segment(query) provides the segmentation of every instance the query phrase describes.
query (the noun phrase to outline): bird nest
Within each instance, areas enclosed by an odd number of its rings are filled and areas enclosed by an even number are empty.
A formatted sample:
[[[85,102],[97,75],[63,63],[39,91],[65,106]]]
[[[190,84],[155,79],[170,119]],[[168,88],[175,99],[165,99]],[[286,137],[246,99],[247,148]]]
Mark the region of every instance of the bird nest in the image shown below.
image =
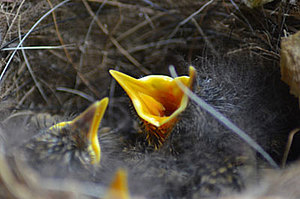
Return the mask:
[[[275,1],[253,8],[248,7],[245,3],[250,1],[236,1],[154,0],[150,1],[130,0],[67,0],[63,1],[53,0],[32,1],[18,0],[1,1],[0,8],[1,63],[0,96],[1,103],[0,118],[4,125],[11,120],[16,125],[26,117],[26,125],[35,114],[44,113],[64,117],[80,113],[93,102],[107,96],[114,100],[115,106],[125,106],[123,91],[116,84],[108,73],[109,69],[119,70],[136,77],[140,77],[151,74],[160,74],[169,75],[168,65],[175,65],[179,74],[186,74],[188,65],[197,63],[201,66],[201,60],[215,60],[219,62],[237,60],[240,64],[244,61],[251,62],[255,65],[258,61],[265,68],[272,68],[271,73],[277,73],[279,82],[280,45],[282,37],[286,37],[295,33],[300,29],[300,3],[296,1]],[[8,185],[4,188],[7,193],[14,191],[7,183],[24,183],[21,188],[26,193],[30,190],[40,194],[37,183],[32,186],[23,185],[28,182],[18,176],[12,182],[9,177],[2,176],[0,182]],[[16,143],[16,134],[4,135],[7,142],[4,146]],[[292,148],[294,160],[299,156],[298,148]],[[297,103],[292,103],[290,109],[297,109]],[[291,123],[289,129],[297,128],[296,123]],[[9,198],[22,198],[17,195],[11,194]],[[23,138],[32,134],[26,132],[20,137]],[[1,157],[2,164],[7,164],[6,160]],[[51,194],[47,189],[44,193]]]

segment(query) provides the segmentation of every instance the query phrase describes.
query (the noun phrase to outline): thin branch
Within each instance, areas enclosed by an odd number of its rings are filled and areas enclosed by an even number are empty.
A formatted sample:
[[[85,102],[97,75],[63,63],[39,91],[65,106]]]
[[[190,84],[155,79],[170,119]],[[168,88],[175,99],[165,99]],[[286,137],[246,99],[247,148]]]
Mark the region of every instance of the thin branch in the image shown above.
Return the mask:
[[[79,64],[79,70],[81,70],[83,63],[85,50],[86,50],[88,42],[87,42],[90,36],[92,28],[95,22],[95,18],[93,18],[90,24],[87,32],[85,36],[84,42],[81,52]],[[99,7],[96,13],[96,15],[97,17],[105,4],[107,0],[105,0]],[[76,78],[75,89],[77,88],[79,84],[79,80],[78,75]]]
[[[295,129],[290,132],[286,146],[282,160],[281,168],[282,167],[283,169],[286,165],[286,160],[287,162],[288,155],[290,151],[291,146],[293,141],[294,135],[300,132],[300,128],[297,128]]]
[[[211,49],[212,53],[218,57],[220,57],[220,56],[214,47],[205,34],[200,26],[194,18],[191,19],[194,24],[196,27],[198,31],[203,38],[207,46]]]
[[[107,1],[106,5],[107,4],[108,5],[122,8],[133,9],[143,10],[143,12],[148,12],[146,13],[153,14],[154,12],[154,10],[146,7],[144,7],[137,5],[133,5],[129,4],[121,3],[117,1]],[[87,0],[90,2],[97,2],[102,3],[106,1],[107,0]]]
[[[142,22],[129,29],[116,38],[117,41],[119,42],[123,40],[124,39],[138,30],[142,28],[146,25],[155,20],[158,19],[163,16],[167,14],[165,13],[160,13],[150,18],[148,19],[150,20],[145,20]]]
[[[178,32],[179,28],[188,22],[202,11],[209,5],[212,3],[213,3],[214,0],[211,0],[205,4],[199,9],[195,12],[193,13],[188,17],[179,23],[173,31],[168,38],[170,39],[174,37],[174,35]]]
[[[131,56],[129,52],[123,48],[117,40],[109,34],[109,32],[107,29],[101,22],[92,10],[90,6],[89,5],[86,0],[82,0],[86,8],[92,17],[95,18],[96,22],[99,27],[103,32],[104,34],[108,36],[111,41],[119,51],[122,54],[133,64],[141,71],[145,74],[150,74],[151,72],[147,69],[143,67],[142,66],[133,56]]]
[[[31,33],[43,19],[44,19],[53,11],[66,3],[70,1],[71,0],[64,0],[64,1],[58,4],[54,7],[51,9],[40,18],[30,29],[25,35],[19,43],[16,48],[16,50],[14,50],[9,59],[2,72],[0,76],[0,85],[1,85],[3,78],[13,58],[18,49]]]
[[[59,31],[59,30],[57,22],[56,17],[54,10],[53,10],[52,14],[54,25],[55,25],[56,33],[60,42],[63,47],[65,44],[61,35]],[[63,48],[65,53],[65,54],[70,62],[71,63],[73,64],[73,61],[67,49],[65,48]],[[47,0],[48,3],[51,8],[53,8],[53,6],[50,0]]]
[[[62,46],[28,46],[18,47],[20,48],[13,47],[1,49],[1,51],[5,51],[20,50],[42,50],[57,49],[69,48],[70,49],[73,47],[70,47],[75,45],[64,45]]]
[[[33,80],[41,95],[43,99],[44,99],[47,104],[49,104],[49,101],[44,91],[43,90],[43,89],[37,80],[33,71],[28,60],[24,49],[21,49],[23,57],[24,57],[24,60],[27,68]],[[21,42],[21,31],[20,27],[21,19],[21,15],[20,15],[18,23],[18,26],[19,38]],[[23,45],[19,46],[22,47],[22,46]]]
[[[13,26],[13,25],[15,21],[19,15],[20,9],[21,9],[23,4],[25,1],[26,0],[23,0],[18,8],[14,18],[13,19],[7,31],[6,32],[6,33],[3,39],[1,40],[4,41],[6,40],[8,34]]]
[[[77,90],[64,87],[57,87],[56,89],[57,91],[61,91],[74,94],[79,96],[89,101],[89,102],[93,102],[96,100],[93,97],[81,91]]]

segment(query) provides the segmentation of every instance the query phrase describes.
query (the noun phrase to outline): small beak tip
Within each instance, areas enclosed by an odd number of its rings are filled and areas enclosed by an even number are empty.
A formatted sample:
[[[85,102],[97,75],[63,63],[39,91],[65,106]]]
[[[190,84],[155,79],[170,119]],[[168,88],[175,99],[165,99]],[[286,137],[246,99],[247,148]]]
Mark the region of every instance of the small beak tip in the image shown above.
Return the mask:
[[[106,110],[106,106],[107,107],[109,102],[109,98],[107,97],[106,97],[101,100],[95,102],[94,107],[98,107],[96,108],[97,110],[102,109]]]
[[[100,102],[102,102],[105,106],[106,107],[109,102],[109,98],[107,97],[103,98]]]
[[[109,70],[109,72],[114,78],[115,74],[119,71],[112,70],[113,69]]]
[[[189,72],[190,74],[194,74],[196,71],[197,70],[193,67],[195,66],[189,66]]]

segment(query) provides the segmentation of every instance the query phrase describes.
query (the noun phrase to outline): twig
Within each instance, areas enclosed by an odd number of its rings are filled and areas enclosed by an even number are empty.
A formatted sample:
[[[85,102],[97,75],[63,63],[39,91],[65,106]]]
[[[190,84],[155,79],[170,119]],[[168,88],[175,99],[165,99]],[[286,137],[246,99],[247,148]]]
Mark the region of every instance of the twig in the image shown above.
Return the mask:
[[[147,69],[143,67],[142,66],[135,58],[128,53],[128,51],[123,48],[115,38],[110,35],[108,30],[107,29],[100,21],[92,10],[90,6],[89,5],[86,0],[82,0],[86,8],[92,17],[95,18],[96,22],[99,27],[103,32],[104,34],[108,36],[111,41],[119,51],[122,54],[133,64],[141,71],[145,74],[150,74],[151,72]]]
[[[50,24],[42,25],[38,27],[33,30],[32,31],[31,33],[37,32],[41,30],[43,30],[49,27],[51,27],[55,24],[53,23],[48,23]],[[16,37],[14,38],[0,47],[0,50],[2,50],[2,49],[7,47],[13,43],[18,40],[18,37]],[[68,17],[70,18],[65,18],[67,19],[57,21],[58,24],[64,23],[70,21],[71,21],[77,18],[78,17]],[[22,37],[26,35],[27,33],[23,34],[22,33]]]
[[[0,51],[5,51],[20,50],[42,50],[57,49],[68,48],[72,48],[70,47],[75,45],[64,45],[62,46],[25,46],[17,48],[13,47],[0,49],[2,50]]]
[[[22,100],[19,100],[17,107],[18,108],[19,108],[30,94],[32,94],[36,87],[37,86],[32,86],[32,88],[20,99]]]
[[[286,165],[286,162],[288,157],[288,153],[289,154],[293,139],[295,134],[299,133],[300,132],[300,128],[297,128],[295,129],[290,132],[286,146],[282,160],[281,168],[282,167],[283,169]]]
[[[70,61],[64,56],[57,51],[51,50],[47,51],[52,54],[61,60],[67,63]]]
[[[168,38],[170,39],[174,37],[174,35],[178,32],[179,28],[185,24],[197,15],[202,11],[205,9],[203,8],[205,8],[212,3],[213,3],[214,0],[211,0],[205,4],[199,9],[195,12],[193,13],[188,17],[179,23],[175,28]]]
[[[220,56],[213,46],[211,42],[209,40],[204,33],[202,29],[195,19],[193,18],[191,19],[194,24],[196,27],[198,31],[203,38],[207,46],[211,49],[212,53],[218,57],[220,57]]]
[[[237,11],[238,9],[238,11],[241,15],[241,16],[245,21],[249,27],[251,31],[251,32],[255,32],[254,31],[251,25],[248,20],[243,14],[239,8],[234,1],[235,0],[230,0],[230,1],[235,8]]]
[[[154,12],[154,10],[146,7],[140,7],[142,6],[128,4],[122,3],[115,1],[107,1],[106,4],[112,6],[124,8],[131,9],[136,9],[141,10],[142,8],[143,12],[148,12],[146,13],[153,14]],[[87,0],[90,2],[97,2],[102,3],[107,0]]]
[[[66,48],[64,48],[64,51],[67,57],[67,58],[76,72],[77,73],[77,77],[79,77],[88,88],[97,96],[99,96],[99,94],[98,90],[93,87],[89,82],[81,73],[76,66],[72,59],[70,54]],[[57,35],[61,44],[64,45],[64,42],[62,37],[59,31],[59,29],[57,23],[56,16],[53,9],[52,15]],[[51,8],[53,6],[50,0],[47,0]]]
[[[128,52],[132,53],[135,52],[141,51],[149,48],[158,47],[166,45],[175,44],[186,44],[186,41],[183,39],[169,39],[167,40],[162,40],[157,42],[153,42],[146,44],[134,47],[135,48],[128,49]]]
[[[166,12],[167,12],[169,11],[165,9],[156,4],[149,0],[141,0],[144,2],[152,7],[153,7],[159,10]]]
[[[133,33],[142,28],[146,25],[155,20],[160,18],[161,17],[165,15],[165,13],[160,13],[158,14],[153,17],[149,18],[149,20],[145,20],[142,22],[131,28],[116,38],[116,39],[119,43],[121,41]]]
[[[77,90],[64,87],[57,87],[56,90],[59,91],[63,91],[65,92],[74,94],[79,96],[89,101],[89,102],[93,102],[96,100],[93,97],[81,91]]]
[[[91,33],[92,28],[95,22],[95,18],[93,18],[90,24],[87,32],[85,36],[84,42],[81,52],[79,64],[79,70],[81,70],[83,64],[84,54],[87,47],[88,42],[87,42]],[[105,0],[100,6],[97,11],[96,14],[97,17],[105,4],[107,0]],[[77,89],[79,82],[79,80],[78,75],[76,78],[75,89]]]
[[[12,119],[16,117],[23,116],[32,115],[36,114],[34,112],[29,110],[30,111],[24,111],[15,113],[10,115],[6,118],[5,119],[4,121],[3,119],[3,123],[5,123]],[[35,88],[34,86],[33,88]]]
[[[263,54],[268,55],[278,60],[280,59],[280,55],[279,55],[276,53],[272,51],[269,51],[265,49],[258,46],[246,46],[248,47],[243,47],[238,49],[227,52],[226,55],[229,55],[241,52],[247,50],[256,50],[260,51],[260,54],[265,53]]]
[[[54,10],[53,10],[52,14],[53,20],[55,27],[56,33],[60,42],[62,46],[65,46],[65,44],[61,35],[59,31],[59,29],[57,23],[56,16]],[[63,48],[65,53],[67,57],[70,62],[70,63],[74,64],[73,63],[72,59],[67,49],[65,48]],[[53,6],[50,0],[47,0],[48,4],[49,4],[50,8],[53,8]]]
[[[54,7],[51,9],[40,18],[30,29],[25,35],[19,43],[16,48],[16,50],[14,50],[9,59],[2,72],[0,76],[0,85],[1,85],[3,77],[5,74],[14,56],[17,51],[17,50],[22,44],[25,40],[36,27],[40,22],[44,19],[53,11],[59,7],[70,1],[71,0],[64,0],[64,1],[58,4]]]
[[[49,101],[45,93],[37,80],[33,71],[28,60],[24,49],[21,49],[23,57],[24,57],[24,60],[27,68],[34,82],[40,93],[42,97],[49,106]],[[19,17],[18,26],[19,38],[21,42],[21,31],[20,26],[21,20],[21,16]],[[23,45],[19,46],[22,47],[22,46]]]
[[[13,26],[13,25],[15,21],[19,15],[20,9],[21,9],[23,4],[25,1],[26,0],[22,0],[22,1],[19,7],[18,8],[14,18],[13,19],[7,31],[6,32],[6,33],[2,41],[5,41],[8,34]]]

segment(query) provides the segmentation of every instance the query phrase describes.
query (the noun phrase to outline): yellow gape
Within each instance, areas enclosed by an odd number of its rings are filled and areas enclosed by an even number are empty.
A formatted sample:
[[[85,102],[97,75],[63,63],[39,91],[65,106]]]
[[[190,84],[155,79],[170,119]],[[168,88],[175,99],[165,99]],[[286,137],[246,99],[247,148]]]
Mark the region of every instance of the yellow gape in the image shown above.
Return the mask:
[[[157,137],[158,145],[161,145],[176,123],[178,115],[186,109],[188,102],[188,98],[177,84],[176,81],[181,81],[186,86],[191,89],[195,78],[196,72],[194,67],[190,66],[189,71],[189,76],[181,76],[174,79],[168,76],[160,75],[151,75],[138,79],[133,78],[118,71],[110,70],[110,73],[123,88],[131,99],[137,113],[143,122],[146,131],[153,133],[155,137]],[[151,135],[148,136],[150,139]]]
[[[73,120],[71,121],[63,122],[56,124],[49,128],[49,130],[58,129],[68,128],[72,130],[77,132],[78,133],[73,135],[78,139],[85,139],[86,142],[87,140],[88,146],[88,150],[91,157],[91,162],[92,164],[96,164],[100,162],[101,155],[101,151],[100,144],[98,138],[98,129],[101,121],[104,114],[109,101],[109,98],[105,98],[100,101],[98,101],[93,104],[87,109]],[[82,140],[78,140],[78,142],[85,142]]]

